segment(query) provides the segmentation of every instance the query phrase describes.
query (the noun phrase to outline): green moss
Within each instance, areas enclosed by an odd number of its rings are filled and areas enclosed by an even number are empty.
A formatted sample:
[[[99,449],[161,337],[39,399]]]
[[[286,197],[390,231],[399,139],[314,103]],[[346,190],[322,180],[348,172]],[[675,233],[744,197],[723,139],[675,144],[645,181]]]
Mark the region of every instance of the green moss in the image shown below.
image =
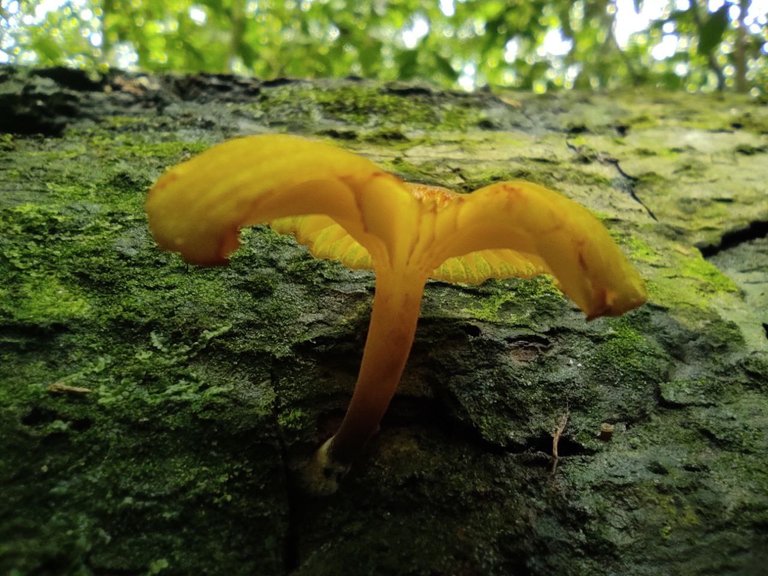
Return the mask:
[[[299,409],[285,411],[280,413],[278,417],[278,423],[284,434],[288,434],[305,430],[310,422],[307,421],[312,417],[306,411]]]
[[[530,279],[515,279],[487,283],[484,288],[485,295],[480,298],[474,298],[469,306],[463,309],[462,312],[475,319],[491,322],[505,322],[529,324],[539,322],[536,318],[537,314],[548,315],[551,309],[559,310],[565,303],[564,297],[554,283],[551,278],[542,276]]]
[[[235,564],[251,573],[278,573],[281,568],[286,514],[281,454],[275,433],[274,394],[270,387],[269,355],[260,344],[286,347],[257,328],[259,323],[279,325],[298,313],[282,292],[276,294],[270,275],[256,271],[265,266],[249,260],[254,269],[239,276],[226,270],[200,271],[158,251],[149,237],[143,212],[144,194],[153,174],[205,144],[176,142],[142,145],[142,141],[107,137],[101,126],[59,142],[54,152],[45,140],[22,140],[9,157],[21,179],[40,182],[0,198],[0,349],[0,481],[5,487],[0,520],[0,572],[37,573],[98,571],[144,573],[169,565],[178,571],[216,571]],[[216,524],[237,523],[225,546],[209,537]],[[66,387],[64,392],[47,391],[52,384]],[[264,500],[248,498],[248,486]],[[91,392],[66,391],[67,386]]]
[[[631,319],[622,318],[611,323],[611,328],[605,341],[596,346],[586,363],[590,374],[591,386],[599,400],[597,407],[604,420],[613,421],[633,421],[645,417],[655,409],[658,386],[666,379],[670,363],[670,358],[659,345],[633,326]]]
[[[0,134],[0,151],[4,151],[6,152],[11,151],[15,149],[15,142],[14,135],[9,133]]]
[[[657,494],[655,500],[652,504],[660,513],[663,517],[662,524],[659,530],[659,534],[663,540],[668,541],[674,538],[677,531],[686,529],[700,525],[702,521],[695,508],[689,503],[682,501],[674,495],[662,494]]]
[[[704,285],[699,288],[710,293],[717,292],[738,292],[738,287],[733,280],[724,274],[714,265],[703,258],[700,253],[696,252],[682,262],[681,275],[684,277],[696,280]]]
[[[515,299],[515,295],[511,292],[501,292],[478,301],[475,307],[465,309],[464,311],[472,317],[482,320],[489,321],[499,321],[499,314],[503,306]]]
[[[6,298],[0,298],[4,305],[0,310],[5,317],[12,316],[19,322],[26,324],[42,325],[64,323],[86,317],[90,310],[91,304],[83,295],[74,293],[72,288],[65,285],[58,279],[54,277],[28,277],[24,283],[13,291],[4,290]]]
[[[357,84],[345,84],[331,88],[293,84],[268,89],[261,93],[259,104],[249,108],[251,114],[261,115],[265,109],[270,111],[270,123],[304,131],[311,125],[320,130],[338,130],[341,125],[351,125],[356,127],[355,138],[384,140],[397,148],[398,142],[406,143],[414,131],[428,128],[443,131],[461,131],[478,124],[485,118],[484,113],[458,99],[436,98],[427,92],[415,94],[391,92],[371,83],[364,82]],[[401,132],[403,126],[408,126],[408,136]]]
[[[210,147],[211,143],[196,141],[192,142],[182,141],[156,142],[142,142],[132,134],[123,138],[118,149],[115,151],[118,158],[128,155],[152,158],[153,161],[158,161],[170,162],[168,168],[173,163],[179,162],[183,160],[185,156],[190,156],[201,152]]]
[[[698,378],[694,379],[676,379],[661,383],[660,392],[661,398],[666,402],[672,405],[682,406],[687,405],[709,405],[714,403],[722,396],[725,386],[723,382],[718,379],[712,378]]]
[[[628,252],[631,260],[645,263],[653,265],[660,264],[663,260],[662,255],[638,235],[627,235],[621,238],[621,244]]]
[[[595,357],[598,362],[605,362],[609,364],[622,363],[622,359],[630,360],[634,359],[634,363],[641,364],[643,355],[650,353],[649,342],[645,336],[633,326],[629,320],[621,318],[612,322],[605,342],[600,346]]]
[[[115,115],[105,118],[103,128],[107,130],[116,130],[118,131],[126,128],[141,127],[146,126],[147,120],[145,117],[139,116],[124,116]]]
[[[653,303],[683,311],[687,309],[698,310],[712,310],[713,298],[734,296],[739,293],[739,288],[732,279],[724,274],[715,266],[703,258],[697,249],[685,249],[678,245],[672,245],[665,253],[666,267],[647,279],[649,300]],[[661,262],[650,262],[656,268]],[[642,251],[638,260],[643,261]]]
[[[323,114],[345,123],[364,126],[373,119],[385,119],[387,125],[407,125],[411,128],[425,126],[439,127],[448,131],[465,129],[469,123],[477,123],[479,114],[470,108],[436,101],[428,95],[411,95],[407,96],[385,93],[378,87],[362,85],[358,87],[347,87],[341,90],[325,91],[313,91],[315,101],[320,107]]]

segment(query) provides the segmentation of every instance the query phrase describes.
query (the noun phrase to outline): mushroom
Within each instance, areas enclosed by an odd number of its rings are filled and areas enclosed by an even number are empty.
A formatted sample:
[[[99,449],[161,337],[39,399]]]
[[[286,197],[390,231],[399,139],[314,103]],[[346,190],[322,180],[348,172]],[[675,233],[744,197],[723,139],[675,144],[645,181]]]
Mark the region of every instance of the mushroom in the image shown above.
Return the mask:
[[[530,277],[541,274],[551,275],[561,290],[591,319],[605,315],[619,315],[642,304],[646,298],[643,282],[601,223],[582,206],[544,187],[524,181],[501,182],[462,195],[441,187],[407,183],[364,158],[329,144],[288,135],[258,135],[228,141],[168,170],[151,189],[146,204],[151,231],[161,248],[179,253],[188,262],[201,265],[223,264],[239,244],[239,229],[264,222],[279,232],[291,234],[317,257],[335,259],[350,267],[372,269],[375,273],[375,295],[361,367],[348,410],[336,434],[319,448],[307,474],[317,492],[330,493],[373,435],[397,388],[413,342],[424,287],[429,278],[458,283],[479,283],[489,278]]]

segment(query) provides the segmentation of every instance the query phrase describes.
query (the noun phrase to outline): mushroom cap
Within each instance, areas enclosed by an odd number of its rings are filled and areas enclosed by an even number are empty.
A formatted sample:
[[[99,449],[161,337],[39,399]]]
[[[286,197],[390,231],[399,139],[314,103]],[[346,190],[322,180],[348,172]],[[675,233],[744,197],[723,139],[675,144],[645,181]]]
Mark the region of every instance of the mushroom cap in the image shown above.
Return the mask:
[[[160,246],[180,253],[189,262],[207,265],[224,263],[239,244],[239,228],[265,222],[277,231],[291,234],[317,257],[338,260],[352,268],[373,268],[379,274],[402,274],[416,270],[419,275],[448,282],[478,283],[490,278],[529,277],[545,273],[553,276],[561,289],[591,318],[603,315],[619,315],[645,302],[646,295],[643,281],[597,218],[579,204],[542,186],[522,181],[502,182],[462,195],[441,187],[406,183],[364,158],[331,145],[286,135],[261,135],[230,140],[166,171],[151,190],[146,204],[151,229]]]

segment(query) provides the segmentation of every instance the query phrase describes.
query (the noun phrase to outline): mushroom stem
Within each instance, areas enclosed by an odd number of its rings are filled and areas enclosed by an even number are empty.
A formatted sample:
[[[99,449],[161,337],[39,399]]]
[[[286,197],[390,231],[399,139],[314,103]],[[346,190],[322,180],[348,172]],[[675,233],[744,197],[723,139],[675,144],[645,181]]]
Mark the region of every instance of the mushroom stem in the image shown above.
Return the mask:
[[[397,388],[413,343],[426,277],[394,273],[390,270],[378,270],[371,319],[359,375],[349,407],[339,429],[327,445],[327,456],[329,461],[345,467],[360,455],[369,439],[378,431],[379,424]]]

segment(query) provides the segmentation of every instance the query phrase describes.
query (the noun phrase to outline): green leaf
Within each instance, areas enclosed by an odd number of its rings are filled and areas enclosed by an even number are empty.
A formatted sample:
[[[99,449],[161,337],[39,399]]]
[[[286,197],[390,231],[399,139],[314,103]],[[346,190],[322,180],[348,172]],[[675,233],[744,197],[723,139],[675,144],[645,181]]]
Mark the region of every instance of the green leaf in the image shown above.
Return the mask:
[[[453,67],[448,59],[438,54],[435,54],[434,57],[437,70],[443,75],[452,81],[454,81],[458,78],[459,74]]]
[[[406,50],[397,54],[396,59],[399,71],[399,75],[401,79],[406,80],[412,79],[416,74],[418,70],[418,50]]]
[[[51,36],[37,36],[32,43],[32,48],[41,56],[42,63],[47,64],[57,64],[61,62],[63,54],[62,48]]]
[[[709,16],[709,17],[702,27],[697,50],[699,55],[706,55],[711,53],[721,42],[725,31],[728,25],[728,14],[729,4],[725,3],[719,10]]]

